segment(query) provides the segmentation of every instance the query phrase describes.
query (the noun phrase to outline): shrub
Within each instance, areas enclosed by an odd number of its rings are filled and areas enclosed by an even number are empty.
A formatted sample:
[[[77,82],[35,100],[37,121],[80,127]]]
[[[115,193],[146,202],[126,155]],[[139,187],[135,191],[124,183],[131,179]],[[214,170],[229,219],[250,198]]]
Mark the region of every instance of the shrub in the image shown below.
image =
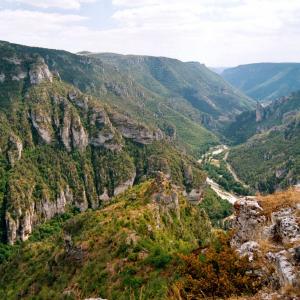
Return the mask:
[[[161,249],[162,248],[155,248],[153,252],[153,253],[150,254],[146,261],[148,263],[152,265],[156,268],[162,268],[164,267],[171,261],[172,257]]]
[[[255,268],[251,265],[246,257],[240,258],[236,252],[231,249],[229,242],[229,237],[222,234],[217,240],[204,250],[194,251],[194,253],[186,256],[180,255],[183,265],[179,269],[182,276],[183,280],[177,284],[180,288],[180,294],[185,299],[197,299],[209,297],[228,297],[234,295],[249,294],[253,294],[262,287],[264,280],[253,272]]]

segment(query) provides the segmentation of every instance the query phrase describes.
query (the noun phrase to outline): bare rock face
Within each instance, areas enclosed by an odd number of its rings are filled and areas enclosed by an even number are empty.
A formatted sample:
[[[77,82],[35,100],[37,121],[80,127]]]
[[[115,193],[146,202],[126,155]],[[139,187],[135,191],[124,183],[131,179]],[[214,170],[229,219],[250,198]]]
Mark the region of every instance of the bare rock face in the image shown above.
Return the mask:
[[[117,150],[118,151],[122,149],[122,145],[117,137],[117,133],[115,129],[112,125],[108,116],[106,112],[102,107],[98,106],[93,106],[90,110],[89,119],[89,123],[92,129],[92,133],[91,134],[89,143],[93,146],[98,147],[103,147],[113,151]]]
[[[64,188],[61,188],[60,192],[57,196],[55,200],[51,200],[45,195],[40,201],[36,202],[29,198],[30,205],[26,207],[14,209],[14,211],[8,211],[5,216],[8,244],[14,244],[18,240],[23,241],[27,240],[32,232],[33,228],[38,224],[46,220],[52,219],[55,215],[60,214],[65,212],[68,206],[74,205],[80,209],[80,211],[85,211],[88,207],[87,199],[84,197],[85,193],[84,191],[80,201],[80,202],[73,197],[73,193],[70,189],[68,185]]]
[[[151,130],[144,126],[145,125],[138,124],[134,122],[126,116],[115,113],[110,115],[110,118],[113,125],[121,132],[122,136],[126,138],[131,139],[136,142],[142,144],[150,144],[154,142],[154,141],[158,141],[163,139],[163,134],[159,129],[157,130]]]
[[[170,213],[171,211],[176,214],[178,219],[180,219],[180,214],[179,199],[178,194],[177,187],[171,184],[168,177],[162,172],[157,172],[157,175],[155,179],[153,188],[155,192],[153,193],[152,198],[154,202],[158,205],[158,215],[163,215],[168,216],[171,221],[172,219]],[[160,224],[157,224],[157,227],[160,227]]]
[[[261,228],[265,225],[266,217],[262,213],[263,209],[261,208],[256,200],[249,199],[245,198],[236,202],[234,205],[236,212],[236,217],[233,223],[233,227],[236,229],[236,233],[232,241],[232,245],[239,246],[246,242],[257,239],[261,233]]]
[[[51,121],[51,116],[45,111],[38,109],[36,109],[31,111],[30,116],[33,127],[35,128],[39,136],[46,144],[50,144],[52,142],[53,138],[53,131]]]
[[[300,210],[298,206],[293,205],[274,211],[269,218],[265,217],[263,209],[255,199],[246,199],[239,200],[235,205],[236,214],[233,223],[235,233],[231,242],[232,246],[236,249],[241,256],[248,256],[250,262],[258,260],[264,271],[267,267],[273,271],[271,278],[276,281],[279,286],[278,294],[279,300],[284,295],[287,288],[300,289],[300,252],[299,248],[300,242],[299,214]]]
[[[186,196],[190,203],[194,204],[198,204],[202,201],[203,197],[203,190],[204,192],[203,188],[198,188],[196,189],[192,189],[190,192],[186,193]]]
[[[23,145],[21,139],[15,135],[11,135],[9,138],[8,149],[7,156],[8,154],[8,159],[12,167],[13,166],[14,166],[17,161],[21,159],[23,149]]]
[[[73,148],[78,149],[81,151],[85,150],[88,144],[88,136],[82,124],[79,116],[77,115],[76,115],[72,117],[71,130],[72,144]]]
[[[20,70],[19,71],[16,75],[14,75],[12,76],[12,80],[14,81],[18,81],[22,80],[27,77],[27,73]]]
[[[41,83],[46,81],[51,82],[53,81],[53,76],[51,72],[49,70],[48,66],[47,66],[42,58],[39,58],[38,62],[35,63],[31,65],[29,72],[30,82],[33,85],[37,85]]]
[[[271,226],[270,231],[273,236],[276,235],[276,236],[282,243],[286,243],[298,241],[299,241],[300,244],[300,228],[296,218],[293,212],[292,208],[285,208],[273,213],[271,217],[273,226]]]
[[[80,151],[84,151],[88,144],[88,135],[81,122],[81,120],[78,114],[74,112],[68,104],[64,102],[64,112],[63,123],[60,128],[60,136],[63,143],[65,147],[69,152],[73,149],[79,149]]]
[[[114,191],[114,195],[117,195],[125,191],[129,188],[132,187],[136,176],[136,173],[134,173],[131,178],[130,178],[123,183],[119,185],[116,187],[115,187]]]
[[[21,209],[17,211],[17,216],[13,216],[9,213],[11,212],[6,212],[5,221],[6,221],[7,235],[8,243],[12,245],[13,244],[18,240],[24,241],[27,240],[32,231],[32,226],[34,222],[34,204],[33,202],[27,210],[23,211]]]
[[[263,120],[264,116],[264,109],[262,105],[258,102],[257,101],[256,110],[256,122],[259,122]]]
[[[290,285],[292,286],[297,284],[297,272],[292,262],[289,258],[289,253],[285,250],[283,250],[275,254],[276,265],[277,267],[277,272],[279,276],[280,280],[282,286],[286,285]]]
[[[244,243],[238,249],[239,254],[242,256],[248,256],[249,260],[249,261],[253,261],[254,257],[254,254],[259,251],[259,244],[257,242],[253,241],[249,241]]]
[[[73,90],[68,93],[68,98],[73,104],[82,109],[85,111],[89,110],[88,109],[88,103],[89,101],[87,97],[79,97],[77,91]]]
[[[4,73],[0,73],[0,83],[3,83],[4,82],[6,77]]]

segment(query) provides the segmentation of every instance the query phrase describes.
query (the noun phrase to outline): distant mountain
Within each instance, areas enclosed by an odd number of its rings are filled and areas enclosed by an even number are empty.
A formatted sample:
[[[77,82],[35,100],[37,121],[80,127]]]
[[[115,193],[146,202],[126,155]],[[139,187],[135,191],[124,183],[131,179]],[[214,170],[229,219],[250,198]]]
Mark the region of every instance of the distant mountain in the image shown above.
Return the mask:
[[[236,122],[231,125],[227,131],[228,137],[231,133],[238,143],[247,140],[245,143],[231,149],[229,153],[228,159],[234,169],[243,181],[261,191],[270,192],[280,188],[299,183],[300,177],[300,91],[277,101],[266,107],[258,106],[256,111],[245,113],[238,117]]]
[[[262,100],[275,99],[289,94],[300,89],[300,63],[258,63],[254,64],[249,64],[227,69],[220,75],[231,84],[242,91],[248,96],[260,101]]]
[[[93,54],[88,56],[100,58],[103,62],[113,65],[116,69],[132,78],[148,90],[165,97],[173,108],[183,113],[187,116],[198,115],[209,128],[209,122],[205,122],[210,116],[211,121],[219,122],[227,119],[254,106],[253,101],[229,85],[219,76],[200,63],[196,62],[182,62],[178,60],[162,57],[127,55],[122,55],[110,53],[101,53],[99,54]]]

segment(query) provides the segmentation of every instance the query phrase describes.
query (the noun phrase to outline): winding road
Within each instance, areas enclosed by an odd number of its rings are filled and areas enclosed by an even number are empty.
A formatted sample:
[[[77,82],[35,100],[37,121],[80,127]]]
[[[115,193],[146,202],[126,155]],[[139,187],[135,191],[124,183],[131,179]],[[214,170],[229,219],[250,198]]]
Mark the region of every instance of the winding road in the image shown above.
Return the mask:
[[[236,173],[235,173],[233,169],[227,161],[228,153],[229,155],[229,150],[228,146],[224,145],[220,145],[216,147],[215,147],[210,150],[205,154],[202,157],[198,162],[201,163],[204,157],[212,157],[212,156],[220,154],[226,151],[225,155],[224,156],[224,160],[226,164],[228,170],[232,175],[237,182],[241,183],[244,187],[249,187],[243,183],[238,177]],[[214,190],[219,197],[228,201],[233,204],[238,200],[242,198],[244,197],[242,196],[238,196],[234,194],[224,190],[224,188],[222,187],[217,183],[213,180],[211,178],[207,177],[206,181],[209,186]]]

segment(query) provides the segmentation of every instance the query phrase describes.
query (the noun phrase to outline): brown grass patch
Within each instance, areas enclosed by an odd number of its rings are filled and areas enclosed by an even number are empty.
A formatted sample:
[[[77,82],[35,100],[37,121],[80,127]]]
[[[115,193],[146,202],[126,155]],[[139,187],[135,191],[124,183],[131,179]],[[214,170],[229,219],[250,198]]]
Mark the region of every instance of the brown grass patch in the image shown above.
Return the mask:
[[[296,207],[296,203],[300,203],[300,192],[298,189],[294,188],[290,188],[290,189],[283,191],[277,192],[273,194],[265,196],[258,195],[257,197],[259,205],[264,209],[263,214],[267,216],[268,217],[270,217],[272,212],[276,211],[282,208],[291,207]]]

